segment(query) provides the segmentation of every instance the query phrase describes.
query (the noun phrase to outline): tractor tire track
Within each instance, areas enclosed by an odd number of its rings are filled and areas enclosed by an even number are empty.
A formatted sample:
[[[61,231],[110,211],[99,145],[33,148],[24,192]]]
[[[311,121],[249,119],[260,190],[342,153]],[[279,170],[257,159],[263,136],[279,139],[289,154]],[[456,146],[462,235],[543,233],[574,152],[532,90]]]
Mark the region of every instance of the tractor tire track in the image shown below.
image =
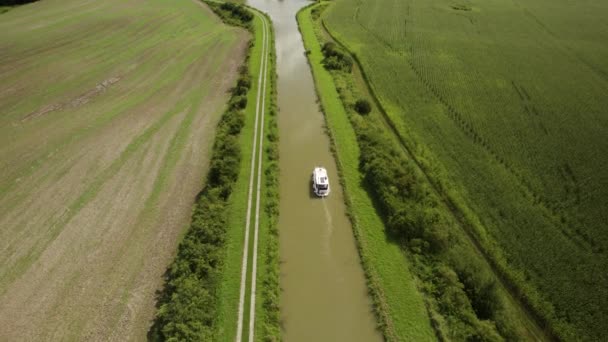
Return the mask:
[[[262,57],[260,63],[260,67],[258,81],[258,90],[256,102],[256,111],[251,162],[247,209],[245,228],[245,239],[244,239],[238,314],[238,319],[236,341],[241,342],[243,339],[244,315],[245,309],[247,276],[249,263],[249,239],[251,224],[251,216],[253,201],[254,180],[256,172],[256,149],[257,151],[257,178],[255,204],[254,230],[251,267],[250,307],[248,329],[248,341],[252,342],[254,339],[255,315],[256,289],[257,265],[257,252],[258,242],[262,164],[264,132],[264,117],[267,77],[268,51],[268,31],[266,18],[256,11],[252,11],[262,22],[263,31],[262,46]]]

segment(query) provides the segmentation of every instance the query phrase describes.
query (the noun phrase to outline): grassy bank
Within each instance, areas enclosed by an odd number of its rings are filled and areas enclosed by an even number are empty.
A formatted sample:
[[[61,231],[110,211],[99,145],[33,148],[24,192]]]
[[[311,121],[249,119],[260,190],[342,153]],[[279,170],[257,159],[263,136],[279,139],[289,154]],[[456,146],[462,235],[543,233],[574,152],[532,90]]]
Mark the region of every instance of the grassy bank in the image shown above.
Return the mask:
[[[218,126],[218,133],[212,158],[212,168],[208,176],[206,188],[200,194],[196,204],[191,227],[183,241],[174,264],[169,271],[167,287],[162,298],[155,329],[155,338],[164,339],[233,340],[236,327],[241,256],[243,240],[243,224],[245,220],[251,153],[260,61],[262,57],[262,28],[261,19],[244,6],[225,5],[217,3],[207,3],[226,23],[247,28],[254,35],[246,62],[241,68],[241,76],[234,87],[229,109]],[[265,147],[263,214],[261,220],[260,238],[259,295],[257,314],[258,339],[279,340],[278,303],[278,253],[276,225],[278,214],[278,185],[276,117],[274,82],[273,77],[267,90],[267,111]],[[269,74],[274,76],[274,56],[270,62]]]
[[[375,211],[372,201],[362,186],[363,176],[358,168],[361,151],[355,142],[357,138],[329,72],[323,68],[321,62],[324,57],[315,34],[310,14],[313,7],[309,6],[298,13],[298,22],[313,73],[316,89],[326,120],[345,192],[349,214],[353,227],[359,251],[380,327],[386,339],[390,341],[405,339],[420,341],[433,340],[433,333],[423,300],[416,287],[415,281],[410,272],[411,267],[398,245],[387,241],[382,221]]]

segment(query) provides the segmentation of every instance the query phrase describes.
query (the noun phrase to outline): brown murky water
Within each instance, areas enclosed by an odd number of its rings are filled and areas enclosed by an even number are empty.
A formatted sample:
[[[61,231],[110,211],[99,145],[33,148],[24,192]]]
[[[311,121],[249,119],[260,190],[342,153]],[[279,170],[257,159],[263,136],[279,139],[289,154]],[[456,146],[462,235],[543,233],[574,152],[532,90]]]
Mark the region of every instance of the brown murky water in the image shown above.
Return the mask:
[[[381,341],[381,336],[375,327],[375,322],[350,223],[345,214],[345,206],[334,159],[330,151],[330,142],[325,132],[323,115],[319,110],[314,89],[314,85],[295,17],[298,10],[310,2],[299,0],[248,0],[249,4],[269,14],[273,22],[275,31],[277,56],[279,120],[280,136],[281,198],[279,227],[280,234],[281,271],[283,336],[286,341]],[[312,194],[310,181],[312,169],[318,165],[328,168],[332,193],[326,199],[318,199]]]

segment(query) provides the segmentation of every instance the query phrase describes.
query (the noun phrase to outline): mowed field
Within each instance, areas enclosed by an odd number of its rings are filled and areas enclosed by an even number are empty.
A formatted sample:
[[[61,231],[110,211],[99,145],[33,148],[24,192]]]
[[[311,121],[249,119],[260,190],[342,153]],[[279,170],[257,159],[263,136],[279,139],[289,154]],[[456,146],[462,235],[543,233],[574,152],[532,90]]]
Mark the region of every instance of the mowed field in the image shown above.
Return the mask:
[[[509,1],[383,0],[375,1],[337,0],[324,16],[326,28],[357,56],[372,87],[398,132],[441,192],[475,228],[473,232],[499,264],[508,266],[509,277],[518,284],[523,302],[532,303],[560,337],[568,339],[605,340],[608,323],[608,215],[608,82],[608,4],[595,1]]]
[[[171,261],[183,230],[189,222],[195,196],[201,190],[215,128],[243,59],[249,37],[247,31],[223,25],[209,9],[196,1],[142,0],[118,1],[47,0],[13,9],[0,17],[0,216],[0,340],[144,340],[155,311],[155,293],[162,285],[162,275]]]

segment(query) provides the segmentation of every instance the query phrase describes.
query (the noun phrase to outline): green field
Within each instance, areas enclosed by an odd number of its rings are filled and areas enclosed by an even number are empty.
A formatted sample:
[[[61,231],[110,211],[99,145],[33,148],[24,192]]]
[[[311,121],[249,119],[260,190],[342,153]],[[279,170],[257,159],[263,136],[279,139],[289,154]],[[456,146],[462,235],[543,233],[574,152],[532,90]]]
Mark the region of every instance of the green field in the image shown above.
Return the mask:
[[[237,68],[244,59],[248,37],[245,30],[224,25],[204,4],[191,0],[109,1],[99,2],[46,0],[14,8],[0,17],[0,285],[0,340],[74,340],[145,339],[155,312],[156,291],[162,286],[162,276],[174,255],[179,241],[190,219],[196,195],[202,189],[215,130],[237,76]]]
[[[608,295],[606,284],[608,228],[605,209],[608,205],[608,115],[608,46],[607,5],[599,2],[531,1],[413,1],[385,0],[375,1],[337,0],[322,17],[329,32],[355,54],[390,123],[442,201],[481,248],[515,295],[547,324],[549,330],[566,339],[602,340],[606,338]]]

